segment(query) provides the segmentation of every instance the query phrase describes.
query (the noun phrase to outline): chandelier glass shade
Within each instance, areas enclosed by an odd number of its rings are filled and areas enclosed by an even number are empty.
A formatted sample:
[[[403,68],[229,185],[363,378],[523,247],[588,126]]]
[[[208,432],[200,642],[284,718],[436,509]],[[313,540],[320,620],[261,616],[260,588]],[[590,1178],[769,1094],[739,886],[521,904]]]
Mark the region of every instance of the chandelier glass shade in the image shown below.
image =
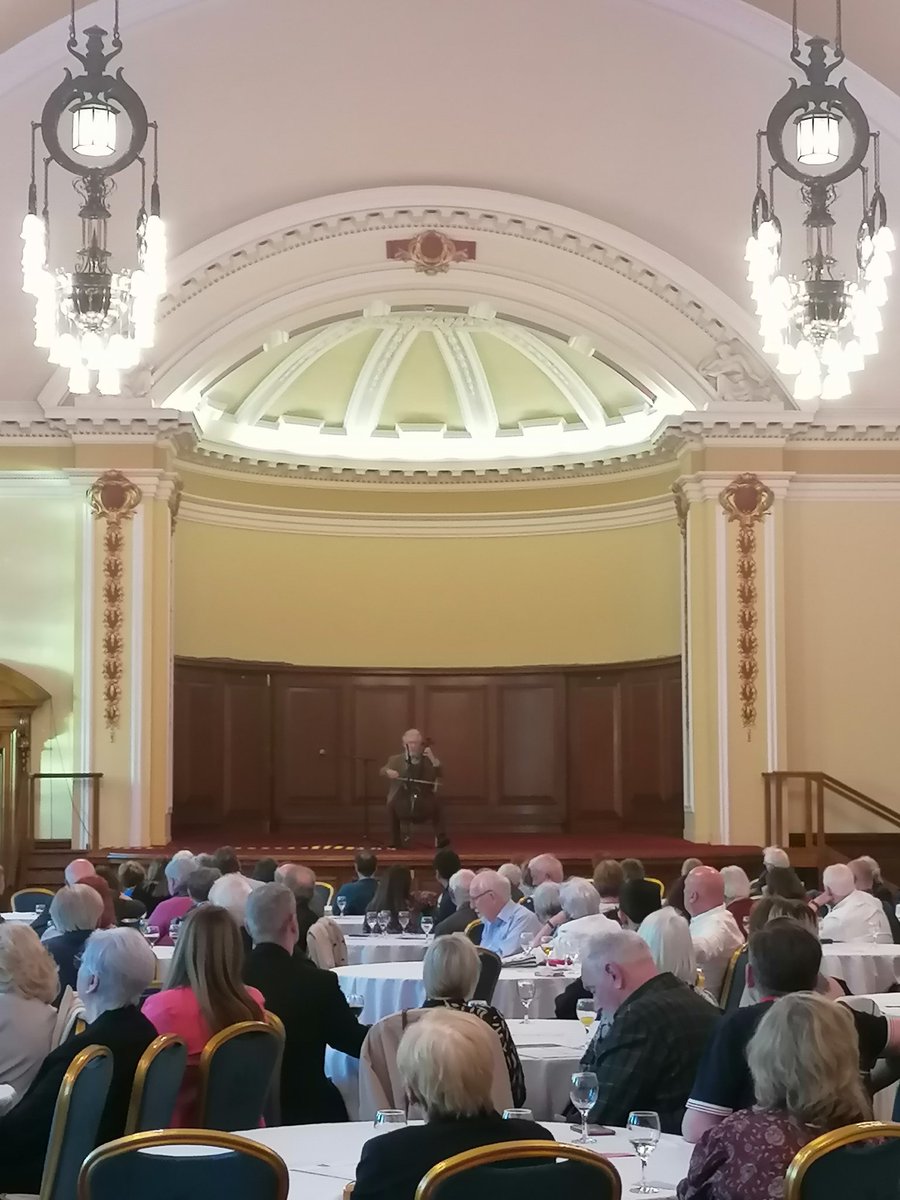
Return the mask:
[[[70,71],[46,101],[40,121],[32,124],[31,180],[22,232],[23,291],[35,298],[35,345],[47,351],[50,362],[68,370],[70,393],[120,394],[122,373],[138,367],[144,350],[154,344],[157,302],[166,289],[166,235],[160,212],[156,124],[149,123],[143,102],[118,71],[109,74],[107,66],[121,51],[116,0],[114,28],[109,52],[104,47],[108,32],[94,25],[85,30],[85,49],[80,51],[72,12],[68,49],[85,70],[74,78]],[[50,166],[55,163],[70,174],[80,202],[81,248],[71,266],[51,266],[49,259],[50,210],[48,192]],[[110,213],[108,204],[117,174],[137,162],[141,172],[141,197],[136,222],[136,262],[114,271],[107,242]],[[35,170],[38,133],[47,149],[41,207]],[[71,117],[71,151],[62,144],[61,129],[67,115]],[[152,163],[150,167],[142,154],[152,131]],[[129,130],[124,136],[122,116]]]
[[[802,85],[791,79],[790,89],[773,108],[765,130],[757,134],[757,184],[745,257],[765,352],[776,356],[779,372],[795,377],[793,398],[800,403],[840,400],[851,392],[851,374],[863,369],[866,357],[877,353],[882,309],[888,298],[886,280],[892,271],[893,234],[887,224],[886,202],[880,187],[879,135],[871,131],[865,112],[842,82],[835,86],[828,77],[844,59],[840,38],[840,6],[834,49],[825,38],[810,38],[808,59],[801,58],[795,8],[792,60],[807,77]],[[806,243],[801,273],[787,273],[783,266],[784,230],[774,208],[774,177],[778,171],[798,184],[807,213],[803,223]],[[862,183],[862,215],[855,237],[855,270],[848,276],[840,273],[834,244],[837,222],[832,210],[837,197],[836,185],[858,173]],[[787,130],[792,123],[796,133],[795,154],[787,152]],[[869,154],[872,158],[872,188],[869,192]],[[768,150],[769,166],[764,168],[764,146]]]

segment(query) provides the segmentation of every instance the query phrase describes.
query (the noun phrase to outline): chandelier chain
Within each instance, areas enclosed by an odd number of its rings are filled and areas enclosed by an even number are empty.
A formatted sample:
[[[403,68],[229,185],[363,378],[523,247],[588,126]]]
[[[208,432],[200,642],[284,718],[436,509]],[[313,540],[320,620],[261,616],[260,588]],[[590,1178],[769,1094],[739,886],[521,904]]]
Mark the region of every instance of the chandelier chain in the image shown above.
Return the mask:
[[[77,45],[76,26],[75,20],[76,8],[76,4],[75,0],[71,0],[69,31],[68,48],[72,49]]]

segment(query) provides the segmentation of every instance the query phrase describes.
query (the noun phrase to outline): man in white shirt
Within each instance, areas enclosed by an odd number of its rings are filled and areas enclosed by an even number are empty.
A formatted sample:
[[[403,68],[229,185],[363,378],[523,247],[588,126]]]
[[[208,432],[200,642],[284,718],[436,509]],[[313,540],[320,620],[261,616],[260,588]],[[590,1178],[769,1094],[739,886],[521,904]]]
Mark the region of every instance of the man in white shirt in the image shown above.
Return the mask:
[[[863,941],[892,942],[890,927],[882,903],[868,892],[857,890],[851,868],[845,864],[833,864],[823,871],[823,891],[812,903],[816,909],[829,905],[829,913],[821,920],[820,933],[823,938],[840,942]]]
[[[685,908],[690,915],[690,931],[698,965],[704,974],[706,989],[718,998],[729,962],[735,951],[744,944],[744,938],[734,918],[724,905],[724,882],[719,871],[712,867],[702,865],[690,871],[685,882],[684,895]]]
[[[469,895],[472,907],[483,923],[480,946],[503,957],[522,951],[522,934],[535,935],[540,927],[537,917],[524,906],[511,901],[511,886],[507,878],[492,870],[478,872],[471,883]]]

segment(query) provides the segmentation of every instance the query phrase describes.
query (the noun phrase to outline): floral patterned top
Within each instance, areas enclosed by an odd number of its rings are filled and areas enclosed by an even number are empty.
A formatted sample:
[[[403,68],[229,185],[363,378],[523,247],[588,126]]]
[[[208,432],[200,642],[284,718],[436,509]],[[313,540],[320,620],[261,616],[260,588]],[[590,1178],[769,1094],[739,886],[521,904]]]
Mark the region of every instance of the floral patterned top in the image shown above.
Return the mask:
[[[496,1008],[481,1001],[470,1000],[466,1001],[428,999],[422,1007],[427,1008],[442,1006],[477,1016],[496,1032],[499,1037],[510,1078],[511,1091],[514,1107],[521,1107],[526,1102],[526,1089],[523,1069],[514,1041],[504,1018]]]
[[[704,1134],[695,1147],[687,1176],[678,1186],[677,1200],[783,1200],[785,1174],[793,1158],[800,1149],[824,1131],[801,1125],[784,1112],[767,1112],[750,1109],[735,1112]]]

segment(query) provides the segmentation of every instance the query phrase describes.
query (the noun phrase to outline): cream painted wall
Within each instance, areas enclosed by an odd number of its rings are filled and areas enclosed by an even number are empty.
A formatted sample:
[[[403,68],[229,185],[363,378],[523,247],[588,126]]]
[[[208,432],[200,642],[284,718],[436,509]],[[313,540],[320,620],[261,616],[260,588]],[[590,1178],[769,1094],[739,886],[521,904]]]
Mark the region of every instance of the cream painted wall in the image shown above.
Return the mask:
[[[679,654],[680,538],[673,514],[672,522],[551,536],[399,539],[317,535],[237,529],[179,520],[176,532],[175,649],[177,655],[287,662],[304,665],[376,667],[474,667],[629,661]],[[415,583],[404,582],[405,570],[412,570]]]
[[[788,752],[785,767],[801,770],[823,770],[900,811],[900,737],[898,733],[900,687],[900,501],[806,502],[788,500],[785,506],[785,637]],[[826,817],[829,830],[862,832],[884,826],[857,809],[838,801],[830,806]]]

